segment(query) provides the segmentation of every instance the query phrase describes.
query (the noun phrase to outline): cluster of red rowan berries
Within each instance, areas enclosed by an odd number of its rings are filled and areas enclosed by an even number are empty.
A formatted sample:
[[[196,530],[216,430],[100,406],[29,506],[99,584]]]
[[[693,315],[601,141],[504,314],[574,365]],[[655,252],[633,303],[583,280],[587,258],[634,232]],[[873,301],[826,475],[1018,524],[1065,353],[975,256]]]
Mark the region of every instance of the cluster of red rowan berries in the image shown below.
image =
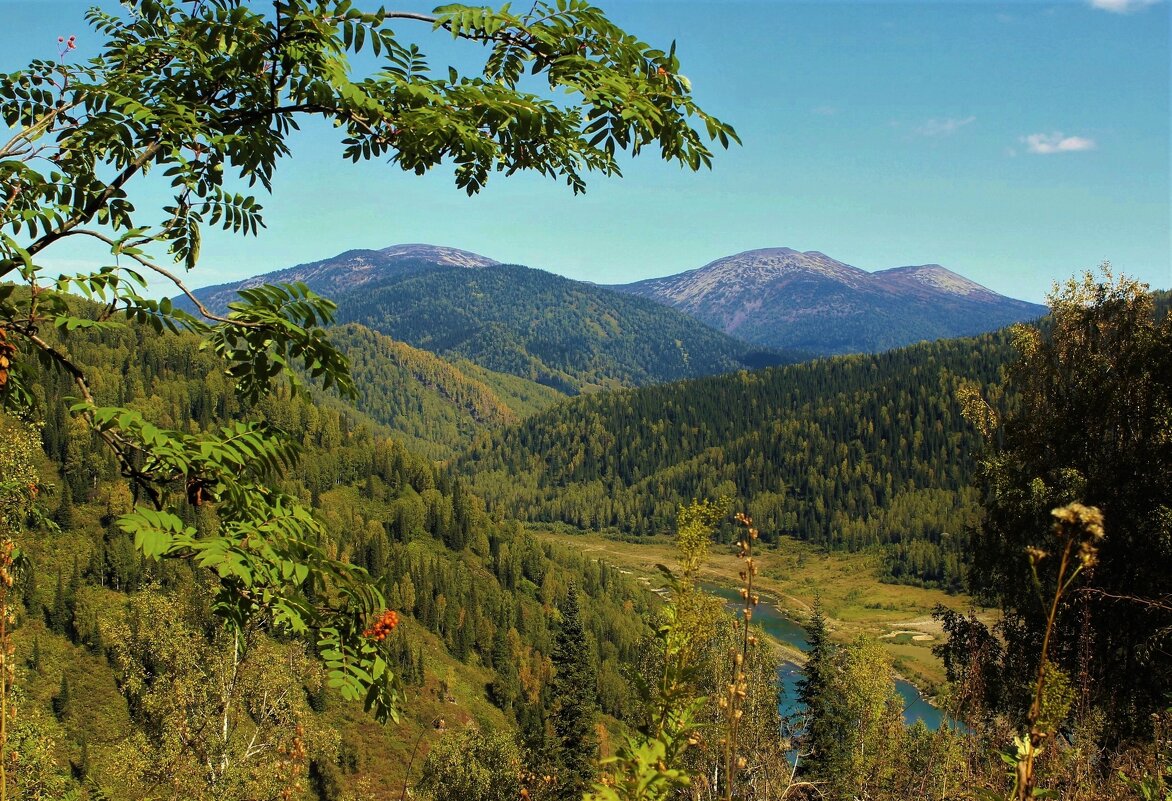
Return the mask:
[[[65,50],[71,50],[76,49],[76,35],[70,35],[67,40],[64,36],[59,36],[57,39],[58,44],[64,45]]]
[[[4,387],[8,380],[10,366],[16,350],[15,346],[8,341],[5,329],[0,328],[0,388]]]
[[[364,636],[382,642],[392,630],[397,626],[399,621],[397,613],[393,610],[385,610],[375,622],[373,626],[364,631]]]

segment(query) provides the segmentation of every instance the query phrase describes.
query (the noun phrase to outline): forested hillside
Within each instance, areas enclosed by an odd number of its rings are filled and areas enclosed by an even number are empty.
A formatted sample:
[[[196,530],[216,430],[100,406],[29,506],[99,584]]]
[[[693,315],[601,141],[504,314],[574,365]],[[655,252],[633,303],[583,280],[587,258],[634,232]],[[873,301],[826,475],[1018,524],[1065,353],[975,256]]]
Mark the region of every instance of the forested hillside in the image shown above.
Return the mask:
[[[432,741],[442,735],[441,717],[454,726],[470,719],[497,731],[521,725],[541,736],[550,701],[549,679],[560,606],[571,592],[580,593],[581,613],[599,708],[608,715],[628,715],[631,690],[621,666],[635,659],[648,630],[649,594],[618,572],[571,551],[540,545],[516,525],[493,521],[462,483],[402,447],[386,428],[339,402],[313,403],[279,392],[260,403],[254,416],[291,433],[303,453],[297,467],[280,480],[281,488],[310,501],[328,532],[324,548],[368,570],[400,617],[389,648],[405,694],[403,724],[386,731],[324,684],[324,669],[294,640],[270,637],[265,626],[249,628],[246,656],[236,665],[222,658],[230,642],[210,616],[216,582],[184,564],[147,560],[114,521],[134,502],[131,490],[99,437],[63,413],[72,385],[67,375],[50,371],[35,378],[46,416],[39,438],[48,457],[38,465],[39,504],[50,516],[24,537],[29,564],[22,581],[16,644],[22,697],[17,745],[54,793],[85,785],[112,798],[137,797],[163,779],[187,797],[199,797],[208,787],[199,754],[223,754],[224,767],[215,784],[232,797],[260,797],[290,778],[296,759],[275,758],[276,749],[303,749],[302,784],[317,799],[338,799],[363,787],[396,787],[406,771],[407,731]],[[247,416],[213,354],[199,350],[196,337],[158,337],[145,329],[71,333],[59,347],[93,365],[96,399],[151,413],[162,425],[194,430]],[[216,525],[212,507],[183,505],[185,522],[202,530]],[[5,416],[4,441],[17,441],[25,425]],[[248,743],[254,733],[268,745],[258,750]],[[225,685],[233,671],[241,677],[239,686]],[[190,726],[190,742],[173,739]],[[220,717],[233,723],[221,736]],[[372,336],[352,329],[347,337]]]
[[[232,638],[214,619],[216,580],[186,562],[149,560],[116,520],[136,500],[109,451],[91,430],[62,411],[74,385],[63,372],[36,372],[30,381],[47,415],[40,432],[9,416],[0,417],[5,473],[31,486],[36,512],[20,521],[25,563],[14,591],[15,716],[8,741],[21,758],[21,787],[43,787],[43,797],[139,798],[164,784],[175,797],[350,799],[392,799],[406,773],[432,798],[454,799],[445,783],[477,770],[490,785],[546,799],[578,798],[596,774],[596,753],[617,754],[603,769],[606,782],[655,768],[623,751],[624,737],[647,719],[649,703],[688,704],[684,731],[739,731],[739,748],[766,772],[737,774],[749,785],[790,771],[778,713],[776,656],[693,591],[694,576],[722,507],[702,504],[673,511],[637,500],[734,493],[741,482],[761,523],[745,523],[737,548],[751,554],[751,538],[796,534],[829,548],[884,547],[891,578],[957,586],[965,558],[952,534],[975,520],[976,501],[962,483],[982,454],[976,434],[960,421],[959,386],[976,387],[1022,443],[1018,405],[1000,394],[1002,367],[1012,357],[1007,333],[568,400],[508,429],[495,445],[486,431],[476,450],[452,467],[438,468],[397,443],[386,428],[341,401],[314,402],[279,389],[248,413],[217,361],[193,336],[160,337],[146,329],[81,328],[49,335],[51,345],[91,365],[96,400],[148,412],[163,425],[193,431],[252,416],[291,433],[303,456],[275,485],[306,500],[324,525],[322,547],[371,573],[391,606],[367,634],[383,639],[403,697],[401,723],[383,729],[328,685],[323,667],[297,638],[277,634],[261,619]],[[882,798],[913,797],[926,782],[943,788],[959,773],[996,787],[1000,769],[985,738],[1001,736],[1001,709],[1017,715],[1029,682],[1002,679],[949,701],[974,732],[904,727],[886,659],[873,641],[834,642],[815,609],[806,677],[794,690],[809,715],[796,735],[814,751],[801,776],[822,777],[838,799],[851,787],[874,787]],[[585,486],[616,494],[613,506],[594,496],[599,525],[640,514],[647,529],[679,527],[681,576],[670,576],[671,607],[657,615],[658,599],[622,572],[571,547],[543,543],[484,507],[460,473],[495,458],[529,482],[509,496],[482,470],[473,479],[529,513],[581,514]],[[970,653],[990,636],[977,620],[942,611],[950,640],[939,649],[955,687],[966,693],[976,670],[1004,675],[998,648]],[[1143,742],[1110,758],[1124,768],[1096,780],[1099,787],[1158,788]],[[1152,334],[1124,365],[1142,387],[1155,387],[1146,352],[1167,359],[1167,323],[1158,331],[1141,316],[1135,326]],[[202,532],[214,530],[217,512],[179,482],[172,489],[184,522]],[[1146,682],[1158,687],[1166,671],[1142,661],[1129,663],[1126,686],[1095,680],[1095,692],[1109,700]],[[723,750],[699,737],[676,763],[698,777],[720,770]],[[1082,548],[1085,559],[1116,571],[1125,534]],[[354,349],[388,347],[378,336],[355,327],[338,330]],[[1049,760],[1049,775],[1080,783],[1087,763]],[[672,637],[687,637],[688,671],[671,678]],[[1077,632],[1065,634],[1053,657],[1078,665]],[[1122,729],[1148,737],[1147,719],[1094,729],[1100,739]],[[1113,634],[1133,648],[1132,633],[1149,623],[1132,617]],[[1112,393],[1132,383],[1122,378],[1079,389]],[[659,670],[678,701],[646,686]],[[1155,547],[1144,580],[1158,577],[1163,552]],[[1016,639],[1028,660],[1037,648],[1025,629]],[[1013,547],[996,559],[1017,566],[1024,555]],[[1143,402],[1160,431],[1159,399]],[[417,379],[433,363],[404,360]],[[1162,498],[1158,474],[1145,497]],[[1052,385],[1041,375],[1032,402]],[[470,382],[473,400],[494,397]],[[410,767],[420,741],[423,766]],[[1070,409],[1094,414],[1076,397]],[[477,415],[482,407],[457,395]]]
[[[417,349],[360,325],[348,323],[331,331],[331,339],[347,357],[358,394],[354,404],[374,420],[387,426],[416,454],[445,460],[467,445],[478,431],[514,422],[565,397],[556,390],[512,375],[496,373],[466,361],[455,364],[424,350]]]
[[[675,311],[654,303],[526,267],[500,265],[473,270],[456,267],[438,267],[395,276],[352,292],[338,292],[339,320],[358,322],[416,347],[449,357],[467,359],[491,370],[519,376],[573,395],[583,390],[637,385],[719,373],[781,361],[778,355],[756,349]]]
[[[976,520],[976,497],[969,485],[980,446],[974,430],[962,417],[957,390],[967,380],[984,387],[994,384],[1011,351],[1007,332],[973,338],[941,341],[877,355],[837,357],[802,364],[579,398],[556,406],[498,434],[483,434],[458,463],[490,504],[524,519],[565,522],[588,528],[613,528],[635,535],[667,531],[678,505],[694,497],[732,496],[751,511],[765,537],[793,536],[834,549],[884,548],[890,579],[959,589],[962,585],[967,529]]]

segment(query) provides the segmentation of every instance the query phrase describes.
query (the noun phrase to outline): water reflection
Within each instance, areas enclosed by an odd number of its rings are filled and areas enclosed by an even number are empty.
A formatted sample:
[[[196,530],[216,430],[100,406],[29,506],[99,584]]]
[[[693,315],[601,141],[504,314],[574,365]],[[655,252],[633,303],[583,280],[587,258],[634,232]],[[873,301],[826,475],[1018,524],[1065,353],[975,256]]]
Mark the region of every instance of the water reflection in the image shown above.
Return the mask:
[[[772,603],[767,603],[763,596],[762,603],[754,610],[753,619],[754,624],[760,625],[767,633],[781,641],[804,651],[810,651],[810,646],[805,630],[798,624],[782,615]],[[915,686],[904,680],[896,679],[896,688],[904,702],[904,720],[909,724],[921,719],[930,729],[935,730],[941,724],[943,716],[941,712],[926,701]],[[782,714],[788,715],[798,711],[796,686],[802,675],[802,668],[790,662],[784,662],[779,669],[779,680],[784,690],[781,705]],[[741,601],[736,590],[711,584],[705,583],[701,585],[704,590],[723,599],[732,612],[740,609]]]

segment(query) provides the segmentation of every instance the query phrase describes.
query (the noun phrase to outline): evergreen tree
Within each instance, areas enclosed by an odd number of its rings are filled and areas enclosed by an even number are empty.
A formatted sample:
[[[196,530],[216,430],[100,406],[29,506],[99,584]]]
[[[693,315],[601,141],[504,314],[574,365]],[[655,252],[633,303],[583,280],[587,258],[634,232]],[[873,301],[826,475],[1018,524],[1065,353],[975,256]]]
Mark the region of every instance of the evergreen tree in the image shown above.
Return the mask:
[[[577,587],[571,583],[566,599],[559,607],[561,621],[556,636],[552,657],[555,673],[551,684],[553,737],[551,758],[557,773],[557,796],[567,801],[580,799],[593,780],[595,773],[594,766],[597,743],[594,728],[596,705],[596,678],[581,618]]]
[[[74,524],[73,497],[73,492],[68,481],[61,482],[61,496],[59,504],[54,514],[54,520],[62,530],[68,531],[73,528]]]
[[[806,764],[812,767],[818,765],[820,756],[829,751],[835,732],[825,708],[825,696],[826,674],[833,656],[834,646],[830,640],[820,596],[815,599],[810,620],[806,628],[810,649],[802,678],[797,684],[797,699],[806,712],[806,749],[809,753]]]
[[[28,662],[29,669],[39,674],[42,667],[42,656],[39,637],[34,636],[32,650]]]
[[[821,686],[812,703],[813,728],[816,748],[811,767],[816,779],[825,782],[831,793],[825,797],[844,799],[875,798],[878,790],[891,786],[893,774],[898,771],[903,752],[902,701],[896,690],[891,666],[878,642],[861,637],[851,643],[826,648],[819,678]]]
[[[508,629],[503,625],[498,625],[494,638],[492,654],[492,662],[496,675],[489,688],[491,698],[498,707],[506,711],[511,710],[520,693],[519,680],[517,668],[512,659],[508,641]]]
[[[68,715],[71,705],[71,690],[67,677],[63,674],[58,692],[51,700],[52,710],[58,721],[62,721]]]
[[[87,778],[90,772],[90,760],[88,748],[88,738],[84,737],[81,740],[78,757],[76,762],[71,760],[70,765],[72,774],[76,780],[83,781]]]
[[[823,683],[822,674],[831,645],[826,621],[820,596],[816,596],[810,619],[806,627],[807,638],[810,648],[802,679],[797,684],[798,701],[809,709],[821,690]]]
[[[58,634],[71,636],[72,624],[72,617],[73,595],[64,583],[62,574],[58,570],[55,595],[51,607],[47,610],[46,621],[51,631]]]

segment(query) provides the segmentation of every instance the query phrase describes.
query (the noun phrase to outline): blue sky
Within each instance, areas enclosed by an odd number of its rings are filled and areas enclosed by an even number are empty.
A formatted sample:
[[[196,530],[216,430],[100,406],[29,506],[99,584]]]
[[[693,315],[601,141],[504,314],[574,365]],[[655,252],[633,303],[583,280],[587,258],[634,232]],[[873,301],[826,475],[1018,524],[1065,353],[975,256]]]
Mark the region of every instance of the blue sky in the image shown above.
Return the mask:
[[[350,248],[421,242],[450,245],[588,280],[609,284],[680,272],[745,249],[780,246],[819,251],[868,270],[935,261],[1008,295],[1040,301],[1051,284],[1104,261],[1159,288],[1172,288],[1170,209],[1170,14],[1167,2],[1103,0],[1054,3],[862,2],[666,2],[662,0],[601,1],[618,23],[654,44],[678,40],[681,60],[703,106],[737,126],[745,146],[719,153],[713,171],[694,174],[646,157],[626,164],[624,179],[592,179],[587,195],[575,197],[561,184],[528,176],[494,179],[481,195],[468,200],[441,170],[420,179],[381,162],[352,166],[340,159],[332,133],[312,127],[294,141],[294,157],[281,166],[273,197],[263,198],[269,228],[256,240],[209,235],[193,285],[216,283],[329,256]],[[55,55],[57,35],[78,34],[82,57],[93,44],[81,18],[85,3],[0,0],[0,71],[16,69],[30,58]],[[437,36],[432,62],[466,61],[470,53]],[[58,251],[62,267],[90,258],[85,252]]]

